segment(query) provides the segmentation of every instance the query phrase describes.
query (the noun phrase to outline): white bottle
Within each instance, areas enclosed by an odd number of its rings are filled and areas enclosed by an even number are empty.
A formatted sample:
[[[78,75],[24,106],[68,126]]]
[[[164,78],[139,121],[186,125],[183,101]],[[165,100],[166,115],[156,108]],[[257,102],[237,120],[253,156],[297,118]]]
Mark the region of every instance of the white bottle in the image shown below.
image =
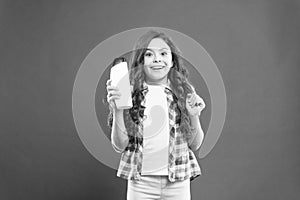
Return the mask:
[[[117,86],[121,93],[121,98],[115,100],[116,105],[118,109],[128,109],[132,107],[131,89],[130,85],[129,74],[128,66],[126,60],[123,58],[119,58],[118,60],[122,62],[115,64],[117,62],[116,58],[114,62],[115,65],[111,68],[110,73],[110,79],[112,80],[111,85],[113,86]]]

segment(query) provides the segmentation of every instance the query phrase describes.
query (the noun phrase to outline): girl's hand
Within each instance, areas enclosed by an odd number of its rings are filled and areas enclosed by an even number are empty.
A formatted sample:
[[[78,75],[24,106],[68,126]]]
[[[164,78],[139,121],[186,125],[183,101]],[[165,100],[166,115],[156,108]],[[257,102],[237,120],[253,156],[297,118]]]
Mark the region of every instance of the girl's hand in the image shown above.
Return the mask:
[[[115,103],[115,99],[119,99],[121,96],[121,94],[119,90],[116,86],[112,86],[111,84],[111,80],[109,80],[111,79],[107,80],[106,84],[107,96],[107,101],[112,109],[115,111],[117,111],[118,110]]]
[[[187,93],[186,104],[186,108],[190,116],[195,116],[200,115],[201,111],[205,108],[205,103],[202,98],[195,93],[189,93],[188,95]]]

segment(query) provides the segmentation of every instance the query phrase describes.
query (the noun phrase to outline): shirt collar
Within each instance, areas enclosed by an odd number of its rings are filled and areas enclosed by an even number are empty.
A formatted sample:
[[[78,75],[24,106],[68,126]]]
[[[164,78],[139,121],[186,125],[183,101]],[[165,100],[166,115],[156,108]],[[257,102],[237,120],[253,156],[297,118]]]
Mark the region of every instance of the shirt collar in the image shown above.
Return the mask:
[[[171,84],[168,78],[167,83],[167,85],[162,85],[165,87],[164,92],[165,92],[167,96],[171,98],[171,100],[177,100],[176,96],[173,92],[171,88]],[[146,95],[149,90],[148,87],[148,85],[144,80],[141,91],[144,97]]]

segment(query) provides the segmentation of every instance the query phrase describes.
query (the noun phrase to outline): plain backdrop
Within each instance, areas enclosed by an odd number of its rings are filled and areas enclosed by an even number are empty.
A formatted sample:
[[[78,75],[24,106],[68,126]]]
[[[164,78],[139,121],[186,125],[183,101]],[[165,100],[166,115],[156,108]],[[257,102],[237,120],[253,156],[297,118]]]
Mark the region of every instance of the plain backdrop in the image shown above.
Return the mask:
[[[76,131],[72,114],[72,90],[76,74],[81,64],[90,51],[102,41],[117,33],[134,28],[152,26],[168,28],[179,31],[191,37],[203,46],[216,63],[223,78],[227,97],[227,112],[225,124],[220,139],[211,153],[203,159],[198,160],[204,173],[191,183],[192,199],[223,200],[279,200],[284,199],[295,200],[300,198],[300,160],[299,153],[300,147],[299,124],[300,98],[299,84],[300,72],[300,36],[300,1],[260,0],[239,0],[181,1],[177,0],[151,1],[91,1],[1,0],[0,5],[0,174],[0,200],[36,199],[51,200],[111,199],[116,200],[126,199],[126,181],[116,176],[116,171],[104,165],[92,156],[84,147]],[[108,111],[98,102],[106,95],[97,90],[97,112],[100,123],[105,123],[106,116],[100,114]],[[210,113],[209,108],[203,117],[203,129],[207,129]],[[206,86],[202,84],[200,94],[209,102]]]

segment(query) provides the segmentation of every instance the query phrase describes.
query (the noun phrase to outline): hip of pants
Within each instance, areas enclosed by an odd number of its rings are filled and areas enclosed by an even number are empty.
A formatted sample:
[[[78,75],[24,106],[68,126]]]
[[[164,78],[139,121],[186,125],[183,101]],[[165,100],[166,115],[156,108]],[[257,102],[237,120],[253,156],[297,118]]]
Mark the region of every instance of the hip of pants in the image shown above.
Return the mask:
[[[190,185],[190,178],[183,181],[169,182],[168,176],[146,175],[142,175],[140,180],[128,180],[127,185],[127,200],[191,200]]]

